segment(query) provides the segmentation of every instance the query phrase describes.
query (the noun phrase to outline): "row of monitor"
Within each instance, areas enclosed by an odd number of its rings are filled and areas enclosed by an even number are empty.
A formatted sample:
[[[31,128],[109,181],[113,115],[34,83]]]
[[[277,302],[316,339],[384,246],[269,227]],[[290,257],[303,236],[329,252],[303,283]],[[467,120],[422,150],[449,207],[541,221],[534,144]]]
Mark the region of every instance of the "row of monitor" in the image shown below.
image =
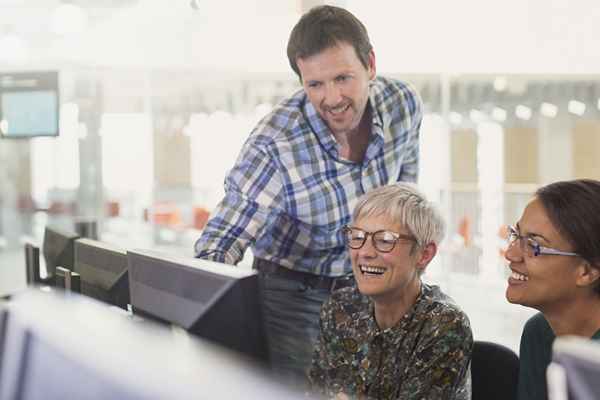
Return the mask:
[[[266,339],[264,333],[256,272],[214,262],[141,250],[128,251],[96,240],[80,238],[74,233],[46,227],[42,251],[48,276],[42,278],[35,261],[35,246],[26,244],[26,261],[29,280],[35,283],[53,283],[59,269],[67,269],[79,275],[81,293],[101,301],[125,309],[130,305],[134,313],[154,320],[179,326],[191,333],[210,340],[225,347],[264,362],[268,361]]]
[[[307,398],[280,385],[256,365],[197,338],[177,334],[170,329],[150,321],[133,321],[128,314],[115,312],[105,305],[88,297],[56,290],[40,290],[30,288],[13,295],[9,302],[0,303],[0,400],[52,400],[75,399],[99,400],[112,399],[127,400],[158,399],[294,399]]]

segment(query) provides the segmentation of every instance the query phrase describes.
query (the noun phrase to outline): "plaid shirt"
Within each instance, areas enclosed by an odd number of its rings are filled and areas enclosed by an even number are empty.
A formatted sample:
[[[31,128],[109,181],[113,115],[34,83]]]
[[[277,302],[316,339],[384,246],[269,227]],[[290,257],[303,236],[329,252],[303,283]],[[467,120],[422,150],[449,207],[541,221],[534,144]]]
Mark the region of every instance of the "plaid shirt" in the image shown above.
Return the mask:
[[[414,89],[399,81],[379,77],[370,83],[369,104],[372,117],[371,137],[362,162],[351,162],[340,157],[337,142],[302,90],[280,104],[258,124],[246,142],[235,164],[225,180],[225,196],[213,213],[195,247],[196,257],[233,264],[240,261],[246,248],[251,245],[255,257],[265,259],[291,269],[327,276],[339,276],[351,271],[341,230],[350,221],[353,208],[359,196],[373,188],[397,181],[416,181],[418,172],[419,130],[422,118],[422,104]]]

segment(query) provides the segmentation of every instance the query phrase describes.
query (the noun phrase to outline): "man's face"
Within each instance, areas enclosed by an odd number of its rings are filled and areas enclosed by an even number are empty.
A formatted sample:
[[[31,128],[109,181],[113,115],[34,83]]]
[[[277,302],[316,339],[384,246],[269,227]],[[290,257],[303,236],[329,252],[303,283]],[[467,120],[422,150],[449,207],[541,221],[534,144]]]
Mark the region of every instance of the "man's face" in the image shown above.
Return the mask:
[[[297,60],[303,86],[310,101],[335,136],[343,136],[357,129],[365,111],[369,96],[369,81],[375,77],[375,58],[372,50],[369,55],[368,69],[364,67],[360,61],[352,45],[345,42],[339,42],[336,46],[328,48],[315,55]]]

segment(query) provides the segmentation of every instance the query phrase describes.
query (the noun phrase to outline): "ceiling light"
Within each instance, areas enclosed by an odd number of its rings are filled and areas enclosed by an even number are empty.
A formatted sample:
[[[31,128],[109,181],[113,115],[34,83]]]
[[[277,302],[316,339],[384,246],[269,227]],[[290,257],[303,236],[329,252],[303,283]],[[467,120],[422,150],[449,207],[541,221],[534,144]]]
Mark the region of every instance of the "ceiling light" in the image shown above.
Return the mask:
[[[576,115],[581,116],[585,113],[586,108],[585,104],[579,101],[575,100],[571,100],[568,104],[568,109],[571,113]]]
[[[475,109],[472,109],[469,114],[470,119],[474,122],[476,123],[480,123],[484,121],[486,118],[485,114],[479,110]]]
[[[493,119],[499,122],[503,122],[505,121],[507,117],[507,111],[499,107],[494,107],[492,111],[492,115]]]
[[[524,120],[528,120],[530,119],[532,115],[532,111],[529,107],[522,105],[518,105],[515,110],[515,115],[520,119]]]
[[[508,85],[508,83],[506,77],[496,77],[493,84],[495,90],[499,92],[501,92],[505,91]]]
[[[543,102],[540,107],[540,113],[546,117],[552,118],[556,117],[556,116],[558,112],[558,107],[555,105],[551,103]]]

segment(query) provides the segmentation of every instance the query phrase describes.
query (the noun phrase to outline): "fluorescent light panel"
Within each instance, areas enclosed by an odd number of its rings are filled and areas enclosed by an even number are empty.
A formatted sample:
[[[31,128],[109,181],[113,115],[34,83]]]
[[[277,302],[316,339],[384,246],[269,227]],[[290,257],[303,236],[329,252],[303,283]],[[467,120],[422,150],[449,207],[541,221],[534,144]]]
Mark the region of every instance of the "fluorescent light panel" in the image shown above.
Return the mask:
[[[532,111],[529,107],[522,105],[518,105],[515,110],[515,115],[520,119],[524,120],[528,120],[530,119],[532,115]]]
[[[568,109],[571,113],[576,115],[581,116],[585,113],[586,107],[586,105],[582,102],[575,100],[571,100],[568,104]]]
[[[550,118],[555,118],[558,112],[558,107],[555,105],[551,103],[545,102],[543,102],[540,107],[540,113],[544,116]]]

